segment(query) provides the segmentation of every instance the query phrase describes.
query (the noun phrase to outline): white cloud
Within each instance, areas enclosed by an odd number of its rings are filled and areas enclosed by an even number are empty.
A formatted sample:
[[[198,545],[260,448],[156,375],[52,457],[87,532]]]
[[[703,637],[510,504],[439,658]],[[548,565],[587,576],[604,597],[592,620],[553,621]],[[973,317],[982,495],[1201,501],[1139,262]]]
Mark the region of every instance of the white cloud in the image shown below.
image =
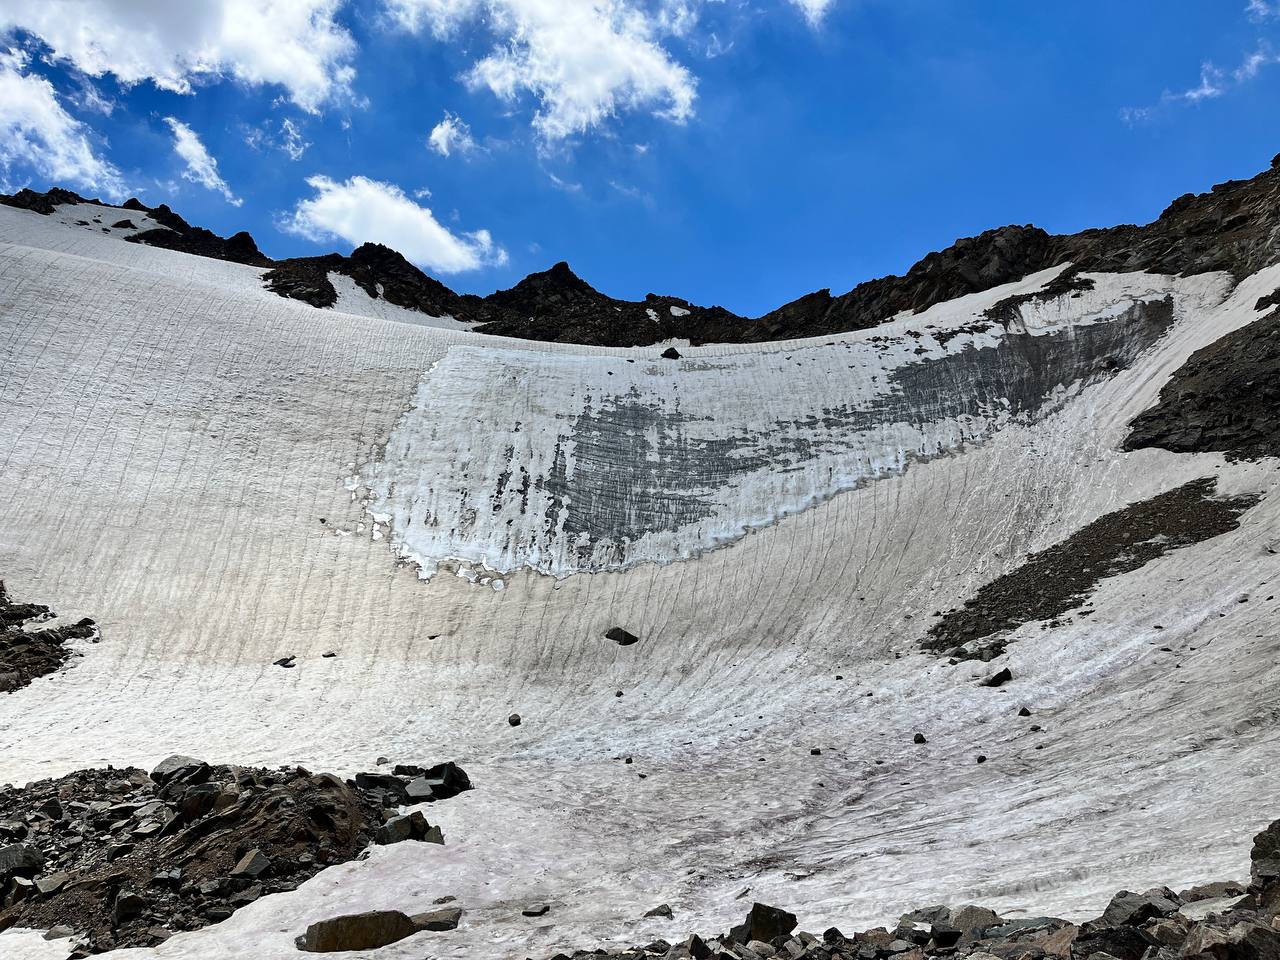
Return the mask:
[[[229,75],[249,85],[273,84],[284,87],[295,104],[312,113],[333,97],[349,93],[355,70],[349,65],[357,46],[349,33],[333,19],[343,0],[200,0],[196,3],[161,0],[6,0],[0,7],[0,34],[22,29],[41,38],[56,57],[97,78],[110,72],[127,86],[149,80],[162,89],[189,94],[195,85]]]
[[[1222,71],[1216,68],[1212,63],[1207,62],[1202,65],[1200,77],[1200,82],[1198,86],[1172,95],[1173,99],[1180,99],[1192,103],[1198,103],[1204,100],[1219,97],[1224,92]]]
[[[340,238],[354,245],[366,242],[380,242],[398,251],[416,265],[441,273],[455,273],[506,262],[506,252],[495,245],[487,229],[457,235],[437,221],[431,210],[414,202],[398,186],[355,175],[342,184],[324,176],[313,176],[306,181],[317,193],[314,197],[299,201],[292,212],[278,224],[283,230],[317,241]]]
[[[116,198],[125,192],[119,171],[96,152],[89,138],[89,128],[66,112],[48,80],[26,72],[29,57],[20,50],[0,50],[0,167],[7,176],[13,165],[22,165],[37,172],[51,183],[93,188]]]
[[[1255,21],[1261,21],[1275,17],[1280,16],[1280,3],[1275,0],[1249,0],[1246,10],[1248,17]]]
[[[235,206],[240,206],[242,201],[235,196],[218,172],[216,160],[211,156],[197,135],[190,127],[173,117],[166,117],[165,122],[174,134],[174,151],[185,163],[187,168],[182,174],[183,178],[211,190],[221,193],[227,202]]]
[[[466,156],[476,151],[478,147],[471,133],[469,125],[456,115],[446,112],[443,119],[432,129],[427,142],[430,149],[444,157],[448,157],[452,154]]]
[[[281,124],[281,137],[280,148],[294,161],[301,159],[307,149],[311,146],[310,142],[305,141],[299,128],[291,119],[285,118]]]
[[[830,7],[834,4],[835,0],[790,0],[794,5],[798,7],[810,24],[815,26],[821,22]]]
[[[429,30],[439,38],[450,37],[462,23],[482,19],[495,36],[496,44],[465,76],[472,89],[485,88],[503,100],[514,101],[522,94],[531,94],[540,104],[532,124],[544,142],[557,141],[588,130],[623,111],[644,110],[679,124],[692,116],[697,80],[658,43],[662,35],[688,28],[688,5],[665,5],[655,14],[636,6],[633,0],[476,0],[385,0],[388,13],[401,27],[416,32]]]

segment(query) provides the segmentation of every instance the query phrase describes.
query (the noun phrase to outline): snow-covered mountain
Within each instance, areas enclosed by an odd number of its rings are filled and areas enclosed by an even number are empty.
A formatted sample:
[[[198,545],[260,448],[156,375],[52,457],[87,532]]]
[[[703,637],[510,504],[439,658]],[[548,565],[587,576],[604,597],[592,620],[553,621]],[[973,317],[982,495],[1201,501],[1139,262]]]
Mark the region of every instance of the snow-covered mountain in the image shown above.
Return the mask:
[[[151,769],[168,754],[257,767],[295,765],[348,777],[392,764],[460,763],[475,787],[427,810],[448,841],[372,845],[366,859],[341,858],[293,890],[245,899],[228,917],[127,956],[289,958],[308,922],[374,907],[418,913],[448,895],[465,909],[457,931],[417,933],[369,957],[527,957],[728,928],[754,899],[800,912],[807,928],[869,926],[928,903],[982,902],[1008,917],[1094,917],[1117,889],[1247,877],[1250,837],[1280,813],[1277,434],[1280,328],[1280,170],[1176,201],[1157,223],[1054,238],[1030,226],[993,230],[839,297],[820,291],[752,320],[671,297],[615,302],[560,266],[486,298],[458,296],[382,247],[302,261],[271,261],[246,233],[223,239],[189,226],[166,207],[110,207],[65,193],[21,194],[0,208],[0,574],[11,597],[55,610],[13,606],[0,639],[0,781],[20,783],[111,764]],[[0,956],[65,957],[68,947],[20,924],[0,935]],[[664,901],[675,916],[643,916]]]

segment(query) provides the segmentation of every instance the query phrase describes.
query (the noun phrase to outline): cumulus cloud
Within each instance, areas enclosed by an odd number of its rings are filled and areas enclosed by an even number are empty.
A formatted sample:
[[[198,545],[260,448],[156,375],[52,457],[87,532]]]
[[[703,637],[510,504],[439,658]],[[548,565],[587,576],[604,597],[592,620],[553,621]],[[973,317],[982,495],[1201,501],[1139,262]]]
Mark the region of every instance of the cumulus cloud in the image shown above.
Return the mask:
[[[15,166],[30,168],[51,183],[73,185],[99,190],[115,198],[125,193],[119,171],[97,153],[91,141],[89,128],[66,112],[48,80],[26,72],[29,57],[22,51],[0,49],[0,167],[7,177]]]
[[[476,151],[478,147],[471,133],[469,125],[456,115],[446,112],[443,119],[433,128],[428,137],[428,147],[441,156],[448,157],[454,154],[465,156]]]
[[[661,36],[687,27],[688,16],[665,4],[656,14],[634,4],[633,0],[582,0],[568,5],[558,0],[385,0],[388,15],[403,28],[415,32],[429,31],[439,38],[451,37],[463,23],[483,20],[494,35],[496,45],[467,72],[466,81],[474,89],[486,89],[505,101],[516,101],[521,94],[531,94],[540,104],[532,124],[544,142],[558,141],[587,130],[624,111],[644,110],[678,123],[692,116],[697,80],[660,45]]]
[[[186,169],[182,174],[183,178],[213,191],[221,193],[228,203],[234,206],[240,206],[242,201],[235,196],[218,172],[216,160],[210,155],[196,133],[187,125],[173,117],[166,117],[165,122],[170,128],[174,136],[174,152],[186,163]]]
[[[458,235],[439,223],[430,209],[417,204],[395,185],[356,175],[341,183],[324,176],[312,176],[306,181],[316,195],[299,201],[293,211],[278,224],[284,230],[319,242],[339,238],[355,245],[367,242],[380,242],[398,251],[416,265],[441,273],[455,273],[507,262],[505,250],[495,244],[487,229]]]
[[[151,0],[7,0],[0,7],[0,34],[22,29],[40,38],[55,57],[96,78],[110,73],[127,86],[149,80],[164,90],[190,94],[195,85],[228,76],[250,85],[280,85],[295,104],[312,113],[330,99],[349,92],[355,70],[349,65],[357,49],[351,36],[334,18],[343,0],[201,0],[195,3]]]

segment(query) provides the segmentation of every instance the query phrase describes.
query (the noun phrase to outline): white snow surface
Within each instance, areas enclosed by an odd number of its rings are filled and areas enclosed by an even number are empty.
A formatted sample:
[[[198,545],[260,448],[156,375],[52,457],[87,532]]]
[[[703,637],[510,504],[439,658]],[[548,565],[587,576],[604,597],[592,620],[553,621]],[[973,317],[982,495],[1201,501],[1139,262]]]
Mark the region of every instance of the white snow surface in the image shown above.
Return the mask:
[[[1116,889],[1247,876],[1249,837],[1275,817],[1280,760],[1276,581],[1280,557],[1268,552],[1280,515],[1275,464],[1119,449],[1128,425],[1191,352],[1257,317],[1253,303],[1280,283],[1273,267],[1230,289],[1224,278],[1100,277],[1094,293],[1022,311],[1029,330],[1083,330],[1144,291],[1175,298],[1175,323],[1138,362],[1094,383],[1063,388],[1045,413],[1024,421],[991,409],[963,426],[929,419],[860,436],[807,424],[839,397],[853,406],[876,401],[876,377],[924,355],[962,350],[966,333],[940,346],[927,328],[962,327],[991,303],[1047,282],[1047,274],[856,334],[804,342],[694,348],[664,367],[653,348],[631,351],[526,343],[294,304],[260,289],[260,270],[124,243],[114,236],[0,206],[0,571],[13,595],[100,622],[102,639],[64,670],[0,700],[0,781],[23,781],[109,763],[149,766],[173,752],[250,765],[294,763],[350,775],[384,754],[404,763],[457,759],[477,789],[426,810],[448,844],[400,844],[324,872],[295,892],[263,898],[224,922],[121,957],[285,959],[308,922],[356,909],[420,907],[450,893],[467,911],[457,932],[420,934],[364,957],[514,958],[726,929],[754,898],[796,910],[806,930],[879,924],[930,902],[984,902],[1006,914],[1096,915]],[[605,388],[654,407],[659,427],[676,413],[717,416],[731,430],[806,432],[825,448],[715,490],[712,518],[629,546],[619,561],[579,562],[552,536],[538,555],[506,501],[457,537],[405,533],[420,498],[473,498],[495,489],[516,417],[532,465]],[[1092,617],[1019,628],[999,662],[954,667],[917,651],[934,611],[960,605],[979,586],[1103,514],[1200,476],[1218,476],[1221,493],[1267,493],[1236,530],[1100,584]],[[494,565],[505,590],[440,575],[426,582],[396,552]],[[31,930],[0,933],[2,957],[62,956]],[[1016,679],[996,691],[974,681],[1006,664]],[[626,648],[601,639],[616,624],[642,637]],[[674,920],[639,918],[660,901],[673,905]],[[1015,713],[1025,704],[1045,731],[1033,735]],[[533,899],[553,905],[541,919],[519,915]],[[270,665],[292,653],[296,670]]]

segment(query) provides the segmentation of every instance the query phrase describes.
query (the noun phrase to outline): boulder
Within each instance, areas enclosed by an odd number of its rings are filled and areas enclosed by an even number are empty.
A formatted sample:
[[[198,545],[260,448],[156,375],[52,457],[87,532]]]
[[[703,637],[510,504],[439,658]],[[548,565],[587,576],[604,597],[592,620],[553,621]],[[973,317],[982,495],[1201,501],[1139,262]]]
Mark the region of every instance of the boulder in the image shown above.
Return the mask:
[[[797,919],[795,915],[785,910],[758,902],[754,902],[744,922],[731,930],[730,937],[739,943],[747,944],[753,941],[770,942],[776,937],[783,937],[790,933],[797,925]]]
[[[190,757],[179,755],[172,755],[159,763],[152,771],[150,775],[152,780],[159,785],[163,786],[171,782],[198,782],[202,779],[207,779],[209,767],[205,762]]]
[[[237,878],[256,878],[267,872],[271,866],[271,860],[259,849],[255,848],[246,853],[231,871],[231,876]]]
[[[514,713],[508,717],[508,722],[510,726],[515,727],[521,725],[522,720],[520,714]]]
[[[957,910],[953,910],[949,919],[950,925],[961,930],[963,934],[970,934],[976,931],[980,932],[992,927],[1000,925],[1003,921],[1001,917],[993,911],[987,908],[974,905],[966,905]]]
[[[443,844],[444,840],[441,828],[430,825],[421,811],[415,811],[407,815],[392,817],[375,832],[375,844],[388,845],[410,840]]]
[[[196,820],[211,812],[217,803],[222,787],[218,784],[205,782],[188,787],[183,793],[178,805],[182,816],[188,820]]]
[[[605,638],[610,640],[616,643],[620,646],[626,646],[638,643],[639,637],[620,627],[615,627],[609,629],[605,634]]]
[[[27,843],[16,843],[0,847],[0,887],[13,877],[33,878],[44,869],[45,858],[39,849]]]
[[[309,952],[332,952],[362,950],[373,950],[404,939],[418,932],[421,928],[410,917],[399,911],[383,910],[346,915],[312,923],[296,942],[299,949]]]
[[[1247,891],[1247,885],[1236,881],[1218,881],[1198,885],[1178,892],[1178,896],[1184,903],[1228,897],[1242,897]]]
[[[1070,953],[1072,960],[1085,960],[1097,953],[1104,953],[1121,960],[1141,960],[1148,949],[1159,945],[1155,938],[1140,928],[1131,926],[1095,927],[1082,927],[1071,944]]]
[[[127,890],[121,890],[116,896],[113,904],[112,915],[113,923],[117,926],[129,920],[140,916],[146,911],[148,904],[145,898],[134,892]]]
[[[660,355],[664,359],[669,359],[673,360],[681,358],[681,354],[673,347],[669,347]]]
[[[455,907],[442,907],[437,909],[414,915],[410,919],[421,930],[438,932],[453,930],[457,928],[463,912],[461,908]]]
[[[1096,922],[1101,925],[1114,926],[1120,925],[1140,926],[1149,920],[1175,914],[1181,905],[1173,891],[1162,888],[1157,888],[1143,893],[1138,893],[1122,890],[1113,897],[1101,918]]]
[[[1013,676],[1011,670],[1005,667],[982,682],[982,686],[997,688],[1012,680]]]
[[[372,792],[381,792],[389,795],[399,803],[404,804],[409,802],[409,796],[406,790],[405,782],[400,778],[390,774],[370,773],[358,773],[354,779],[355,785],[364,790]]]
[[[670,919],[673,915],[672,909],[668,904],[664,903],[645,912],[644,917],[649,918],[663,918]]]
[[[522,911],[522,915],[528,917],[540,917],[549,912],[550,906],[545,903],[536,903],[526,906]]]

